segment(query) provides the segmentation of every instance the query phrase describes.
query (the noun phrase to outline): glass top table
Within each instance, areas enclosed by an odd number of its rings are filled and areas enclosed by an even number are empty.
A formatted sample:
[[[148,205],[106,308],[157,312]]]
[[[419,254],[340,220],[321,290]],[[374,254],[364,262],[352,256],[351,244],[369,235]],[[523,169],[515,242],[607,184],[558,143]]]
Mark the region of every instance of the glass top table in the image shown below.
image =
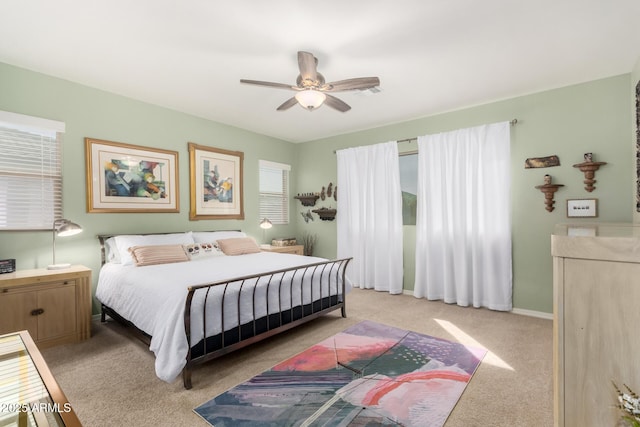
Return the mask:
[[[58,385],[28,332],[22,331],[0,336],[0,427],[11,426],[22,427],[77,426],[81,425],[69,402]]]

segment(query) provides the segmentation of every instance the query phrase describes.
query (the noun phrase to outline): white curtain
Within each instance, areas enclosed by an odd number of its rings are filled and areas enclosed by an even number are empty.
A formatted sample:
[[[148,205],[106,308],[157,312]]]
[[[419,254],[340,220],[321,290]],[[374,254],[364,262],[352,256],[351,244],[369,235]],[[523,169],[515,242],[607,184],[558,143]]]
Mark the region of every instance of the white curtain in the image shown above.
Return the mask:
[[[510,123],[504,122],[422,137],[418,137],[418,200],[416,226],[416,267],[414,295],[464,306],[485,307],[496,310],[510,311],[512,307],[512,282],[510,180]]]
[[[380,144],[337,151],[337,170],[338,192],[337,205],[338,257],[353,257],[347,271],[348,277],[354,286],[388,292],[394,294],[402,293],[403,287],[402,199],[400,186],[398,150],[396,141]]]

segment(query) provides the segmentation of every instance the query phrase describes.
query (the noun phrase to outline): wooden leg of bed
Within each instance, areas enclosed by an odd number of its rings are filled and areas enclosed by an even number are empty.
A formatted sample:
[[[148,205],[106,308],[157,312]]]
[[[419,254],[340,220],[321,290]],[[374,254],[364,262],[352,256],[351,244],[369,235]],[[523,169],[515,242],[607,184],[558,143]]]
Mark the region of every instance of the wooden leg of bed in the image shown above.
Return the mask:
[[[183,376],[183,380],[184,388],[188,390],[192,388],[191,375],[191,369],[187,367],[185,367],[182,372]]]
[[[104,308],[101,308],[101,323],[106,323],[106,314]]]
[[[341,308],[341,314],[343,318],[347,318],[346,310],[346,306],[343,304]]]

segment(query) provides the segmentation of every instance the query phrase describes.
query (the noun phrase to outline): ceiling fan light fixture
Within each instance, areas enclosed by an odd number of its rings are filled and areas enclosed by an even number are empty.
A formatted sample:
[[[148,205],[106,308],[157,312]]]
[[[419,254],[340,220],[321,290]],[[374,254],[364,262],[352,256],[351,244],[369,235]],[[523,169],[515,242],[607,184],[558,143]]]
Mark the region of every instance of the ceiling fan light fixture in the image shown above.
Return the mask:
[[[313,89],[306,89],[298,92],[295,97],[298,102],[302,107],[311,111],[321,106],[326,99],[326,95],[323,93]]]

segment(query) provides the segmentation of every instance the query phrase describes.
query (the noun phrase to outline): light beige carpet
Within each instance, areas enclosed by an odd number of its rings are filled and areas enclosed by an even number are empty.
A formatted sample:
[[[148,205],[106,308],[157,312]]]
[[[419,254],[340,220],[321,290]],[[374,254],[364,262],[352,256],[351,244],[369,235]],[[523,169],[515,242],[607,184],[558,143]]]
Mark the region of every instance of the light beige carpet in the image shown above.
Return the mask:
[[[316,343],[354,324],[367,319],[437,337],[486,348],[488,352],[446,423],[446,427],[463,426],[553,426],[552,377],[552,321],[508,313],[462,307],[419,299],[406,295],[391,295],[370,290],[354,289],[347,297],[347,319],[340,317],[339,313],[331,314],[266,341],[225,356],[195,369],[193,375],[193,389],[185,390],[180,379],[171,384],[159,380],[154,374],[154,356],[141,342],[131,336],[119,325],[110,320],[107,324],[93,323],[92,339],[81,343],[60,346],[42,351],[44,357],[82,422],[86,426],[207,426],[194,412],[193,408]]]

